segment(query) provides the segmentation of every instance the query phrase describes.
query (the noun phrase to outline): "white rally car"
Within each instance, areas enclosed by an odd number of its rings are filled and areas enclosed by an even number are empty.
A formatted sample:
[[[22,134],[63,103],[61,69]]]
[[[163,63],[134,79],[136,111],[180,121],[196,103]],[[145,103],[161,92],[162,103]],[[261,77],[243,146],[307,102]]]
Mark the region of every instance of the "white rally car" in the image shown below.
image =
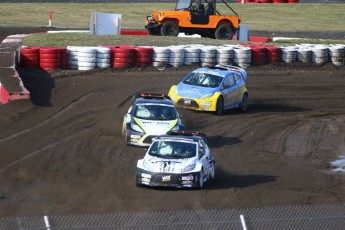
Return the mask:
[[[152,143],[152,139],[160,135],[165,134],[173,130],[181,130],[185,128],[181,121],[181,117],[178,113],[171,100],[167,95],[150,93],[140,93],[133,96],[132,103],[128,111],[124,116],[122,131],[126,144],[131,145],[144,146],[148,146]]]
[[[136,176],[136,186],[142,186],[144,185],[149,186],[170,187],[183,188],[185,187],[190,188],[202,188],[205,182],[215,177],[215,160],[211,153],[207,143],[207,138],[205,133],[185,131],[173,131],[168,134],[156,137],[147,151],[143,159],[139,159],[137,163]]]

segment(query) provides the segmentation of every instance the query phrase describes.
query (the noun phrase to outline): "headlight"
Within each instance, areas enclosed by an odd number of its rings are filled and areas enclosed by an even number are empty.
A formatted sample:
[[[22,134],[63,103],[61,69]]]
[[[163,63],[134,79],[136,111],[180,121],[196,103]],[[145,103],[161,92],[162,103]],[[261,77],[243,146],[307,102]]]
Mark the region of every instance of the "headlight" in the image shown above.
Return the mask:
[[[191,171],[195,168],[196,164],[193,164],[189,165],[183,169],[182,168],[182,173]]]
[[[131,128],[136,131],[142,133],[144,132],[137,124],[131,123]]]
[[[175,94],[179,95],[178,94],[178,88],[176,86],[174,90]]]
[[[212,97],[214,93],[207,93],[205,94],[200,96],[200,98],[207,98]]]

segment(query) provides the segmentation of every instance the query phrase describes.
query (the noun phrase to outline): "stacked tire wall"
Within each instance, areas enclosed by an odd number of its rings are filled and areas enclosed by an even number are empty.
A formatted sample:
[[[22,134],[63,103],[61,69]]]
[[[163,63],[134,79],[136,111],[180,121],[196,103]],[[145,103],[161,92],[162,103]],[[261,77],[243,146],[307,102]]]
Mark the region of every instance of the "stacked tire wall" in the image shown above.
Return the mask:
[[[89,70],[97,68],[125,68],[153,66],[162,69],[169,67],[179,67],[189,65],[198,65],[204,67],[213,66],[217,64],[235,65],[244,68],[255,65],[262,65],[279,62],[291,63],[296,62],[309,63],[313,63],[321,65],[330,62],[337,66],[344,66],[345,45],[339,44],[328,45],[308,44],[301,44],[293,46],[278,46],[259,44],[245,44],[241,45],[229,45],[217,46],[195,45],[188,45],[161,47],[149,47],[122,45],[124,46],[111,46],[111,45],[95,47],[75,46],[69,46],[65,48],[57,47],[21,47],[19,64],[24,68],[36,69],[39,68],[46,71],[50,71],[54,69],[62,69]]]

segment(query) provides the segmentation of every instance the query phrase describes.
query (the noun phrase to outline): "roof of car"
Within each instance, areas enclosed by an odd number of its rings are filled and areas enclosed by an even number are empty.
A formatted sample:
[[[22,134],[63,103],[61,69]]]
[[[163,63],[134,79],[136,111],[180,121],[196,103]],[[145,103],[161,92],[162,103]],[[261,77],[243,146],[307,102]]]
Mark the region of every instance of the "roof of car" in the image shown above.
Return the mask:
[[[137,103],[155,103],[160,104],[173,105],[173,103],[170,97],[164,94],[146,93],[140,93],[133,96],[133,102]]]
[[[238,73],[244,76],[245,79],[247,76],[246,71],[242,68],[234,66],[228,65],[214,65],[216,66],[209,67],[205,67],[199,68],[193,71],[194,72],[204,72],[212,74],[212,73],[223,77],[227,76],[230,73]]]
[[[172,131],[167,134],[157,137],[157,139],[163,140],[186,141],[197,142],[201,139],[204,139],[206,143],[207,142],[208,142],[206,134],[202,133],[203,132],[194,131],[176,130],[177,131]]]

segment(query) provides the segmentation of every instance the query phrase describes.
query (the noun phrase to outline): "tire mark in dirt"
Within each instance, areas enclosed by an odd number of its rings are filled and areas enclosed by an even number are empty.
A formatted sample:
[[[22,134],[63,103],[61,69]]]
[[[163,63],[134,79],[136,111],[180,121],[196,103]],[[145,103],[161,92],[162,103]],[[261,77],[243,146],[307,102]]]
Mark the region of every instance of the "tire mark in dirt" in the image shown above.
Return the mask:
[[[59,140],[54,141],[51,143],[35,151],[28,154],[23,157],[16,160],[9,164],[8,164],[0,169],[0,173],[2,173],[4,172],[13,166],[20,162],[30,158],[38,154],[43,151],[47,150],[56,146],[60,144],[64,143],[73,139],[80,136],[80,135],[85,133],[91,129],[95,124],[92,124],[84,129],[69,136],[63,138]]]
[[[58,117],[63,113],[73,108],[78,104],[87,99],[94,94],[98,92],[102,92],[107,91],[113,89],[113,87],[106,87],[101,89],[93,90],[89,91],[64,106],[56,112],[42,121],[38,124],[26,129],[19,132],[13,134],[5,138],[1,139],[0,138],[0,143],[4,142],[22,135],[39,128],[45,125],[45,124]]]

